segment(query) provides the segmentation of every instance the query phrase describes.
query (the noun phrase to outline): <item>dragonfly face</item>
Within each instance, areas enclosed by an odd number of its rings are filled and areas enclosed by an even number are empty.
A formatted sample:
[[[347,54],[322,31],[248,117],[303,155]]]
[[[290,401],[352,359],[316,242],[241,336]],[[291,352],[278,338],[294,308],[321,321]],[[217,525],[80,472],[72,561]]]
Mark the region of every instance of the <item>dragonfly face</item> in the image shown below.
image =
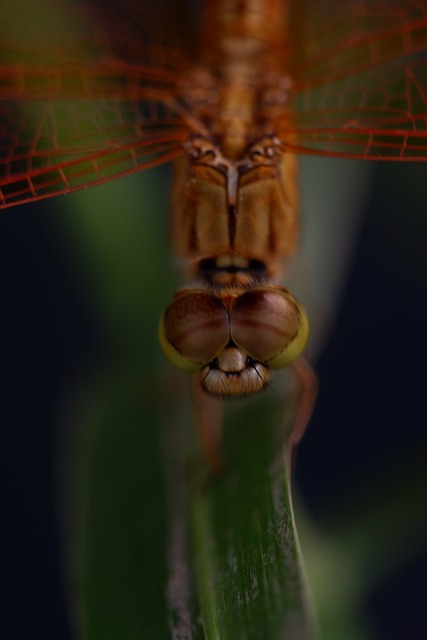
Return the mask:
[[[308,324],[305,312],[285,288],[274,285],[253,285],[246,287],[236,284],[225,287],[198,289],[186,289],[177,294],[161,319],[159,334],[162,347],[165,353],[177,367],[187,371],[199,371],[199,380],[204,391],[215,395],[240,395],[261,391],[268,382],[271,369],[284,367],[292,363],[304,349],[308,336]]]
[[[353,158],[406,161],[427,160],[427,4],[422,0],[309,0],[303,2],[215,0],[207,1],[196,48],[189,53],[183,4],[169,0],[133,0],[124,7],[117,0],[88,0],[84,7],[52,0],[16,0],[0,7],[0,205],[5,207],[73,191],[175,159],[176,165],[172,196],[172,236],[174,250],[194,286],[178,293],[161,319],[160,341],[168,357],[183,370],[198,370],[202,388],[213,394],[239,394],[261,390],[268,382],[271,368],[289,365],[304,348],[308,332],[305,312],[289,292],[276,284],[284,264],[295,249],[298,234],[296,168],[296,153],[309,153]]]

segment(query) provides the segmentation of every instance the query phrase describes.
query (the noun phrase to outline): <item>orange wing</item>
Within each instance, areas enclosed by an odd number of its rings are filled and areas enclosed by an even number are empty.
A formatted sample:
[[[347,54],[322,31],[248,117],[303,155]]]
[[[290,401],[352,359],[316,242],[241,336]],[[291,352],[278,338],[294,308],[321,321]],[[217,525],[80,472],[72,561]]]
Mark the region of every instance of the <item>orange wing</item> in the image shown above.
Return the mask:
[[[167,25],[177,25],[168,3],[160,0],[155,3],[97,2],[82,6],[56,0],[38,0],[30,4],[24,0],[16,0],[8,6],[0,8],[0,206],[8,206],[72,191],[170,160],[183,153],[182,141],[188,137],[188,115],[176,99],[177,89],[187,59],[182,53],[182,43],[168,32]]]
[[[294,132],[292,148],[303,153],[371,159],[396,160],[427,160],[427,3],[422,0],[403,1],[399,0],[332,0],[328,2],[302,2],[303,14],[298,16],[297,37],[293,51],[292,68],[295,80],[292,92],[292,104]]]

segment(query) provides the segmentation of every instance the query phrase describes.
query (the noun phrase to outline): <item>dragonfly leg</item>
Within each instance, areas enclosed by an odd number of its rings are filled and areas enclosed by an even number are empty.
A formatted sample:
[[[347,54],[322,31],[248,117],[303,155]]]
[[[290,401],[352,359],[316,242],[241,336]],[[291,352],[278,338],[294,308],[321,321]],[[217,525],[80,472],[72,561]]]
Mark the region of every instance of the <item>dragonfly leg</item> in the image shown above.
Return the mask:
[[[197,375],[193,376],[192,393],[193,407],[196,426],[203,460],[207,467],[212,478],[219,477],[223,472],[223,466],[220,457],[220,453],[222,441],[222,401],[219,397],[206,394],[202,389]]]
[[[290,445],[295,449],[305,433],[313,412],[318,391],[318,378],[316,372],[308,361],[304,357],[300,357],[292,364],[292,371],[297,383],[297,391],[295,396],[296,408],[294,422],[289,438]]]

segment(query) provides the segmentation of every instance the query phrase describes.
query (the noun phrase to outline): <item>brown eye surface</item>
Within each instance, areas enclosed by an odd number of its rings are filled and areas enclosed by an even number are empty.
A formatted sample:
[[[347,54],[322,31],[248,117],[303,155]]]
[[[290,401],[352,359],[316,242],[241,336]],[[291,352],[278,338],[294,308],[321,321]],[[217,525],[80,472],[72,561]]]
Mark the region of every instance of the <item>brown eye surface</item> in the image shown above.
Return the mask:
[[[189,370],[196,368],[194,364],[205,364],[214,358],[219,351],[225,347],[229,340],[229,327],[228,314],[221,301],[214,295],[203,290],[187,290],[178,293],[163,315],[160,326],[160,342],[165,355],[179,368]]]
[[[286,289],[272,286],[248,291],[238,298],[232,309],[230,324],[231,335],[234,342],[257,360],[279,367],[286,366],[298,356],[304,348],[308,334],[308,327],[300,307]],[[298,349],[292,348],[288,358],[285,354],[292,344],[298,345]]]

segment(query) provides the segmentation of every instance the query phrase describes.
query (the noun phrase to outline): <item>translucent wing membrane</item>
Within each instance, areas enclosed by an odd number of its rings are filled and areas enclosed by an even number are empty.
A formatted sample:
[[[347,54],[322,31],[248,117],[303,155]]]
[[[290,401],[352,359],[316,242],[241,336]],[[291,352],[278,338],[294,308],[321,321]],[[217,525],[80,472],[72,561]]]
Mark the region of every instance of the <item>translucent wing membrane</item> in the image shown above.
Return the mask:
[[[413,60],[386,68],[371,70],[364,73],[346,77],[325,86],[316,87],[294,96],[296,142],[294,148],[301,152],[318,153],[339,156],[397,160],[427,160],[427,61]]]
[[[298,47],[294,48],[294,82],[292,96],[293,126],[296,134],[290,146],[300,152],[360,158],[399,160],[427,160],[427,4],[422,0],[399,2],[392,0],[349,1],[345,2],[303,3],[307,11],[300,17]]]
[[[5,206],[72,191],[87,185],[102,183],[114,177],[126,174],[176,158],[183,153],[182,141],[188,137],[187,129],[182,125],[179,117],[160,103],[112,102],[99,100],[95,101],[33,101],[21,103],[11,102],[2,103],[0,107],[0,205]]]
[[[168,0],[103,0],[35,0],[30,3],[26,0],[15,0],[9,3],[3,0],[0,6],[0,58],[2,62],[15,66],[19,64],[61,65],[92,62],[102,66],[111,62],[133,62],[137,64],[155,64],[160,67],[177,69],[187,57],[191,38],[188,33],[192,26],[190,17],[185,10],[185,3]]]
[[[363,71],[400,58],[426,51],[427,41],[427,6],[424,0],[349,0],[345,3],[338,0],[304,0],[300,3],[295,3],[297,7],[293,19],[297,23],[293,27],[295,34],[293,68],[297,85],[309,84],[313,86]]]
[[[189,124],[175,97],[186,59],[178,48],[178,36],[169,35],[167,25],[171,25],[179,33],[170,13],[164,18],[168,3],[160,1],[153,8],[152,3],[80,2],[68,3],[50,0],[38,0],[32,4],[17,0],[10,5],[0,7],[0,206],[6,206],[67,192],[171,160],[184,152],[182,143],[188,136]]]

